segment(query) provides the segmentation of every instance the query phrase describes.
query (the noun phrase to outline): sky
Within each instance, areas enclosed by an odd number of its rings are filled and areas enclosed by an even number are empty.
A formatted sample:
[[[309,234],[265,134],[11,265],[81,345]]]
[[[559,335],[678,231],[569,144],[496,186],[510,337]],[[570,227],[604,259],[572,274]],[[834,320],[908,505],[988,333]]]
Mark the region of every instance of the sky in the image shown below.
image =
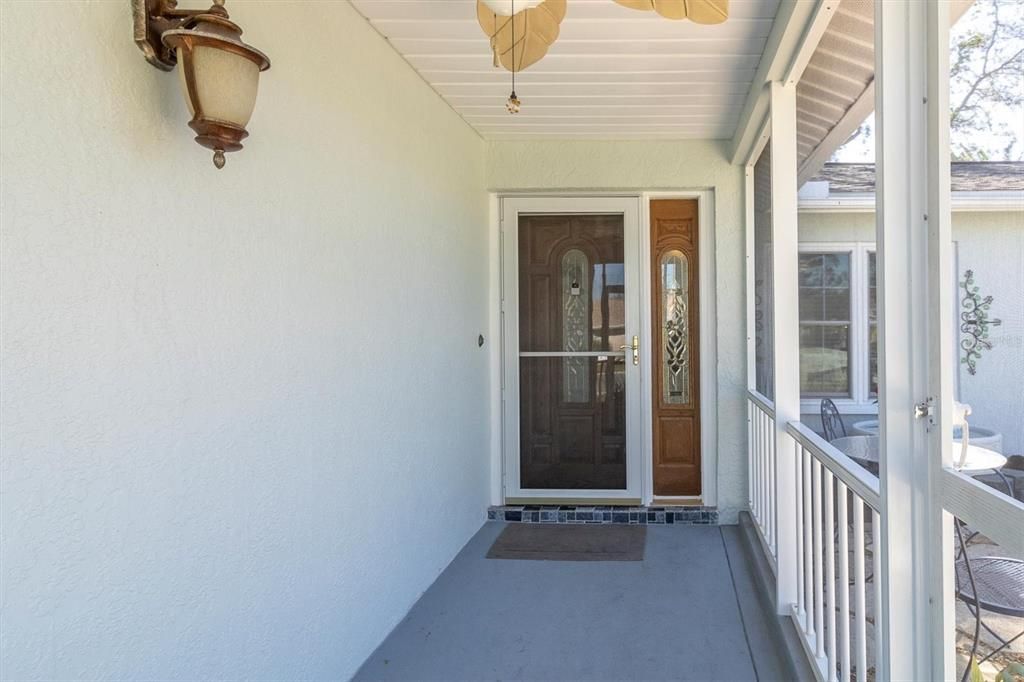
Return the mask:
[[[970,143],[979,145],[987,151],[991,160],[1024,160],[1024,106],[1011,107],[997,102],[990,102],[986,106],[991,115],[993,123],[991,130],[983,132],[972,131],[967,133],[951,131],[951,144],[955,150],[960,145]],[[874,162],[874,113],[865,121],[865,132],[836,151],[831,160],[843,162]],[[955,46],[966,35],[972,32],[988,32],[991,28],[991,3],[986,0],[978,0],[951,30],[951,45]],[[1001,11],[1000,16],[1003,21],[1024,28],[1024,2],[1011,2]],[[1024,48],[1024,39],[999,43],[995,49],[1005,54],[1011,54]],[[951,102],[960,100],[968,87],[964,82],[952,82],[950,98]],[[1024,92],[1024,81],[1018,80],[1017,85],[1020,92]],[[1006,147],[1015,137],[1017,141],[1007,153]]]

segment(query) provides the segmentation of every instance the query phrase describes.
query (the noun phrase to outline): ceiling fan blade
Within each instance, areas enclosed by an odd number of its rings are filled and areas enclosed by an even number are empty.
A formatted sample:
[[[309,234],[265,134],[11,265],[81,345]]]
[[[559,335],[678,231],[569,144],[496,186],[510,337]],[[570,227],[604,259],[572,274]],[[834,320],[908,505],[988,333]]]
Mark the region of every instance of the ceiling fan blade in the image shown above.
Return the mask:
[[[499,64],[508,70],[522,71],[543,58],[559,34],[559,25],[566,15],[566,0],[546,0],[536,7],[521,11],[512,16],[502,16],[496,14],[480,0],[477,0],[477,14],[478,22],[485,33],[490,38],[492,50],[495,56],[495,66]]]
[[[687,18],[696,23],[705,24],[714,24],[724,22],[728,17],[728,0],[613,0],[618,4],[633,9],[645,11],[654,11],[663,17],[675,20]]]
[[[688,11],[687,15],[690,20],[696,23],[703,24],[715,24],[724,22],[728,17],[728,0],[686,0],[686,3]]]

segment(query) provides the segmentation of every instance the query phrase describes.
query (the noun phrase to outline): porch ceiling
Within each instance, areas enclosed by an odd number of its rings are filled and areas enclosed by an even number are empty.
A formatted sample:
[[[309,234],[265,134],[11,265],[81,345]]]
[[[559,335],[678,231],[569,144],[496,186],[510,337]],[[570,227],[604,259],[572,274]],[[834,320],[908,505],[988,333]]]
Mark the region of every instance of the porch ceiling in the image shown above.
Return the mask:
[[[670,21],[653,13],[634,11],[609,0],[570,0],[560,35],[543,60],[517,75],[517,93],[524,104],[521,113],[512,117],[503,108],[510,89],[510,73],[493,66],[489,45],[476,20],[474,0],[354,0],[353,4],[443,98],[486,139],[543,138],[684,138],[725,139],[733,136],[778,10],[779,0],[731,0],[729,20],[719,25],[701,25],[688,21]]]

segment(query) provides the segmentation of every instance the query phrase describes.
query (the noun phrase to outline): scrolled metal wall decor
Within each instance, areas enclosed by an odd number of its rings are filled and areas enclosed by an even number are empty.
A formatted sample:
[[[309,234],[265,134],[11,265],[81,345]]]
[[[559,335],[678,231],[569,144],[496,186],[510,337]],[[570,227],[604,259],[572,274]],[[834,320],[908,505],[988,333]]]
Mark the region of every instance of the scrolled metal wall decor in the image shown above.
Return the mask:
[[[964,274],[964,279],[959,283],[965,293],[962,299],[963,312],[961,314],[962,323],[959,329],[967,336],[960,341],[960,345],[965,354],[960,363],[967,365],[968,372],[972,375],[976,374],[976,364],[983,350],[992,350],[992,345],[989,340],[989,328],[1002,325],[1002,320],[988,317],[993,299],[992,295],[980,296],[979,287],[975,284],[973,270],[967,269]]]

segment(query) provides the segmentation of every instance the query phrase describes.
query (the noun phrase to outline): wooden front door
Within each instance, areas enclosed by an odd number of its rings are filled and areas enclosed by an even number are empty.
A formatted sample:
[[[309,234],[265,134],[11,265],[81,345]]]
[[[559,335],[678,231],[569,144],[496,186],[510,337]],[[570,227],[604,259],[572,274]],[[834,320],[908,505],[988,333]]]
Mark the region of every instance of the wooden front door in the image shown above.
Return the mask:
[[[653,483],[655,496],[696,496],[701,494],[700,397],[699,377],[698,206],[697,200],[653,200],[650,204],[652,299],[652,355]]]

